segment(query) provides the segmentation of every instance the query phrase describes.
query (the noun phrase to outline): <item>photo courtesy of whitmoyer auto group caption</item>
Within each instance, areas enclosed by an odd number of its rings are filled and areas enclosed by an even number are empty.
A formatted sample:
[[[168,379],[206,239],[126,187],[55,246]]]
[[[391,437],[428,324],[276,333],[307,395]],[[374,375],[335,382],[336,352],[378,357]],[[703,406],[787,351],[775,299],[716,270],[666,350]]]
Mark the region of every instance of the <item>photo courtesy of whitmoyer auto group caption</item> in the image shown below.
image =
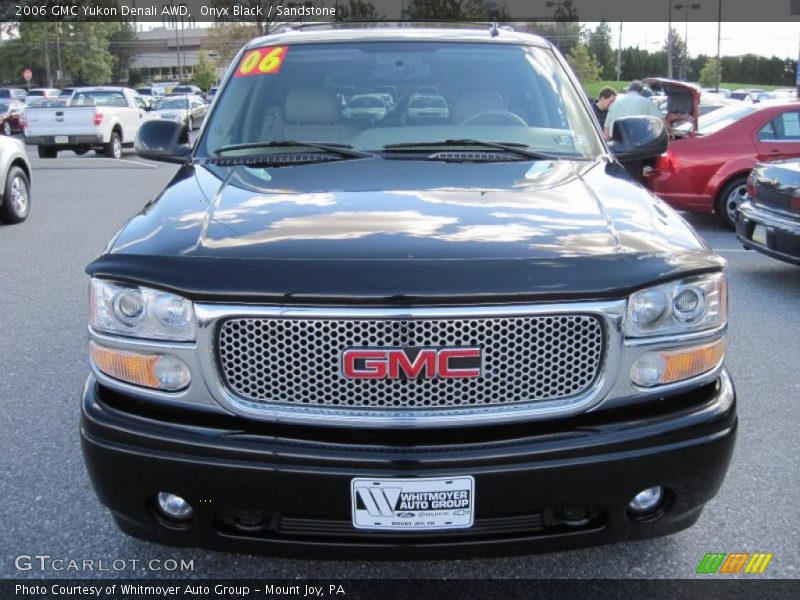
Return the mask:
[[[305,598],[375,599],[479,598],[740,599],[800,597],[800,0],[8,0],[0,9],[0,599]]]

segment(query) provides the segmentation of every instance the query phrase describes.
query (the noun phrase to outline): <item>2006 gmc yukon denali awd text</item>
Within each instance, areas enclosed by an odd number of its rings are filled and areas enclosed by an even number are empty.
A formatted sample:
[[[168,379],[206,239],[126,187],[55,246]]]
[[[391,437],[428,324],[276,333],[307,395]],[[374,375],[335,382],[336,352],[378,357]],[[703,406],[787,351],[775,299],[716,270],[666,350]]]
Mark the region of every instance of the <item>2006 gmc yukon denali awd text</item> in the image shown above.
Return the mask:
[[[617,160],[657,156],[668,143],[663,124],[650,116],[623,119],[607,146],[576,81],[558,52],[539,38],[506,31],[383,29],[292,31],[254,40],[236,57],[194,146],[180,123],[157,120],[143,124],[136,141],[139,156],[181,164],[169,186],[126,224],[87,270],[91,277],[91,373],[83,394],[82,437],[86,462],[98,496],[126,533],[155,542],[290,555],[386,557],[456,556],[527,552],[665,535],[691,526],[718,490],[728,467],[736,433],[735,392],[723,364],[727,323],[725,264],[677,214],[633,180]],[[449,110],[418,123],[407,114],[410,97],[433,96]],[[354,96],[370,95],[387,108],[365,118],[350,118],[346,103]]]

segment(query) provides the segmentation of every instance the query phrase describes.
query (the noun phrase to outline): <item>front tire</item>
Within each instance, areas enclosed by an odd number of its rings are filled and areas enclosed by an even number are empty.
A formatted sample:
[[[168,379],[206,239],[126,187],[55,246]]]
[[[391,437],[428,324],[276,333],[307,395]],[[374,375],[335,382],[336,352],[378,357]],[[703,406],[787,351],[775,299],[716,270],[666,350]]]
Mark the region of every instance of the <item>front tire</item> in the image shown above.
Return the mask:
[[[24,171],[19,167],[14,166],[10,168],[5,183],[4,200],[2,206],[0,206],[0,220],[6,223],[11,224],[20,223],[26,219],[30,210],[30,182]]]
[[[743,175],[734,178],[727,183],[721,191],[715,203],[715,213],[717,217],[724,225],[730,229],[735,229],[735,224],[738,207],[746,196],[746,182],[747,176]]]
[[[120,136],[117,132],[112,132],[111,137],[109,142],[103,146],[103,152],[104,156],[115,159],[120,159],[122,156],[122,144]]]
[[[57,157],[57,149],[53,147],[49,146],[43,146],[41,145],[37,147],[38,157],[42,159],[51,159]]]

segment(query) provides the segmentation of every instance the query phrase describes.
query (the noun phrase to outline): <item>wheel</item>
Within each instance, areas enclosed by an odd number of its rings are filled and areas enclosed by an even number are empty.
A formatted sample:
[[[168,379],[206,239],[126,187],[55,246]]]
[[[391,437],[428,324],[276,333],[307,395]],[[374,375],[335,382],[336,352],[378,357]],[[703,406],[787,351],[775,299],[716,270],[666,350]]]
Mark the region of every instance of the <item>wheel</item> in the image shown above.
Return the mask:
[[[4,201],[0,209],[0,220],[6,223],[12,224],[22,222],[28,216],[30,208],[30,183],[28,178],[24,171],[19,167],[14,166],[9,170],[5,185]]]
[[[45,159],[46,158],[56,158],[58,152],[56,148],[49,146],[41,146],[40,144],[37,148],[39,158]]]
[[[12,129],[9,121],[7,120],[3,122],[2,127],[2,134],[6,136],[10,136],[12,133]]]
[[[187,127],[190,132],[194,130],[194,125],[193,120],[191,116],[187,117]]]
[[[724,186],[715,203],[715,213],[719,220],[728,228],[734,229],[739,204],[745,199],[746,193],[746,174],[735,178],[730,181]]]
[[[81,156],[85,154],[91,149],[87,146],[81,146],[79,147],[74,149],[75,154]]]
[[[117,159],[121,158],[122,154],[122,144],[120,136],[117,132],[112,132],[111,137],[109,142],[103,146],[103,154],[107,157]]]

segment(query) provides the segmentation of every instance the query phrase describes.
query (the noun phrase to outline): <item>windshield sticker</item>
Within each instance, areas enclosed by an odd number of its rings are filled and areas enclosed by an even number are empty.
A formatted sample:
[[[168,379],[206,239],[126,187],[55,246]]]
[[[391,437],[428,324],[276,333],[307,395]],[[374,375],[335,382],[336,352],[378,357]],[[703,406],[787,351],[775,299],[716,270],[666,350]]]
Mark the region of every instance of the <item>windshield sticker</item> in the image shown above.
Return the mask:
[[[280,69],[287,50],[287,47],[268,47],[251,50],[244,55],[234,75],[235,77],[239,77],[257,75],[268,75],[278,73]]]

